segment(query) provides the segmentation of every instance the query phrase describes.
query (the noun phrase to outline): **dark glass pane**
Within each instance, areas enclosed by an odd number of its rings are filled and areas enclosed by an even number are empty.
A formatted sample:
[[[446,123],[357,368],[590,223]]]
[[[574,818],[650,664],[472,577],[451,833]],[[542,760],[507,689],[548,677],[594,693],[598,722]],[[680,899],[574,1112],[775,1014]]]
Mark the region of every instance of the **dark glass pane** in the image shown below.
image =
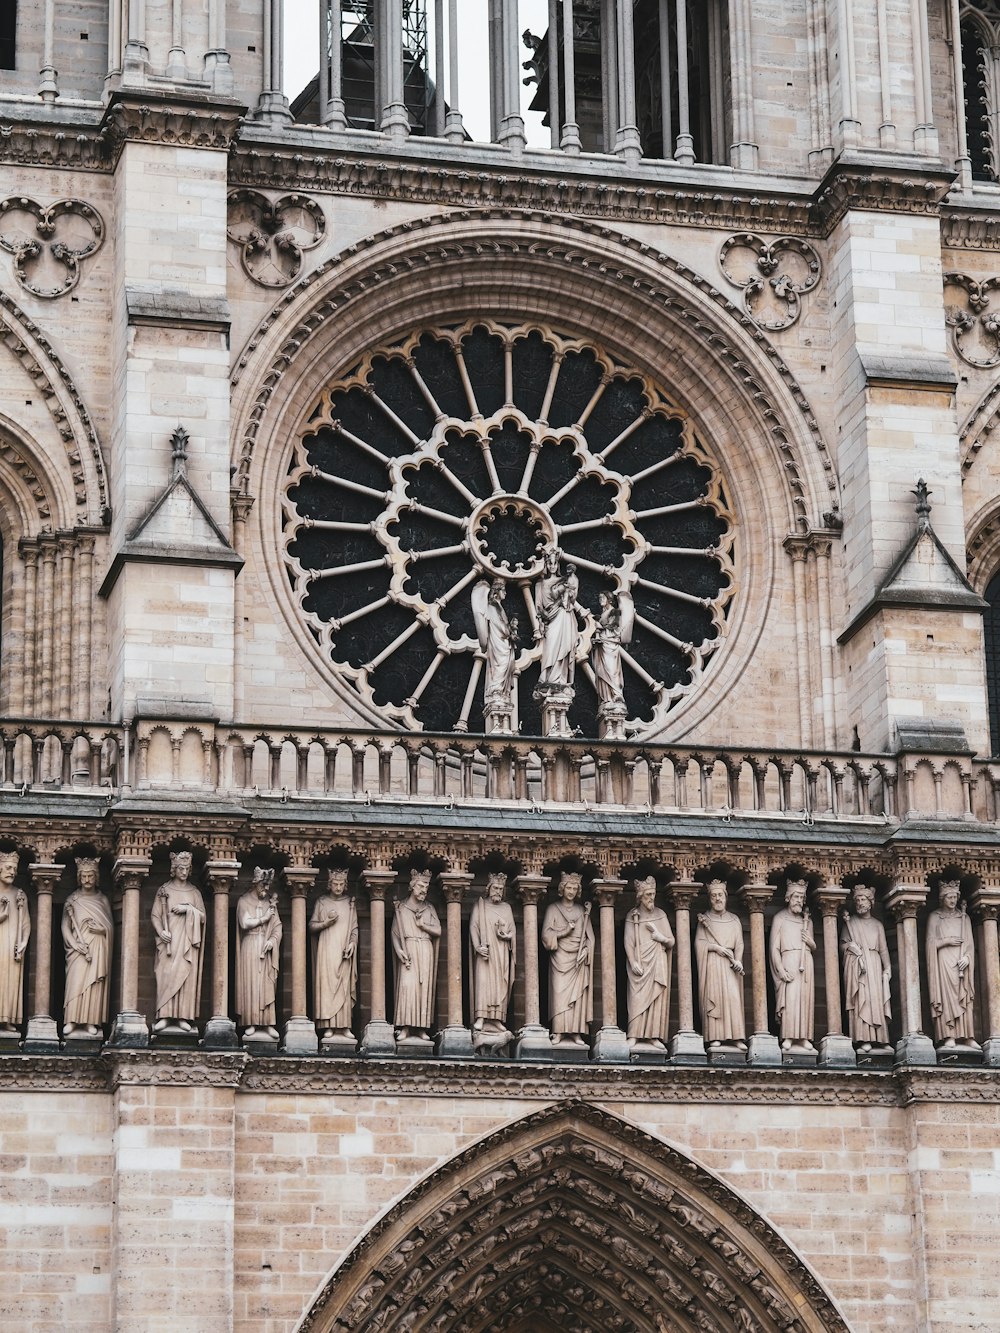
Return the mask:
[[[378,358],[373,361],[369,382],[382,401],[421,439],[426,439],[432,432],[435,420],[435,416],[405,363],[397,358],[388,359]]]
[[[533,331],[525,337],[519,338],[514,342],[512,353],[512,368],[515,405],[531,420],[537,420],[540,414],[550,374],[553,356],[552,348],[538,332]]]
[[[561,428],[577,424],[580,416],[596,391],[604,372],[595,355],[591,350],[567,352],[561,365],[548,415],[549,424],[554,428]]]
[[[414,360],[416,367],[442,411],[447,415],[465,419],[469,412],[468,399],[458,370],[453,347],[447,341],[425,334],[420,339],[414,352]]]
[[[584,430],[590,449],[595,452],[600,452],[643,412],[648,403],[640,379],[615,378],[608,384],[584,426]]]
[[[503,406],[505,381],[503,340],[480,325],[462,340],[463,354],[480,413],[484,416],[490,416]]]

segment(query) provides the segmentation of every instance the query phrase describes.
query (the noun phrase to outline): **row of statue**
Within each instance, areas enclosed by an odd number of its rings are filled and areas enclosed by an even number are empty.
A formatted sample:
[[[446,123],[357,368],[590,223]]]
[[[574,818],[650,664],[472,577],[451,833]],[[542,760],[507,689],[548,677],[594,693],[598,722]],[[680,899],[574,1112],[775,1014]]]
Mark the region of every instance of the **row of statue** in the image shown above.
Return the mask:
[[[192,880],[192,853],[171,853],[171,875],[156,893],[150,919],[155,933],[156,1033],[194,1033],[199,1015],[207,917],[201,893]],[[61,930],[65,951],[64,1038],[98,1038],[107,1019],[114,924],[110,901],[100,890],[97,860],[77,858],[77,887],[64,903]],[[593,1018],[595,938],[580,874],[564,870],[542,920],[541,943],[549,958],[549,1019],[552,1044],[584,1046]],[[666,1049],[674,937],[666,912],[656,904],[656,882],[652,876],[634,882],[635,901],[624,923],[628,1040],[635,1051]],[[315,1022],[327,1042],[351,1042],[358,978],[358,916],[345,869],[332,869],[310,915]],[[501,1048],[513,1038],[506,1022],[514,985],[517,931],[504,873],[492,873],[470,913],[468,966],[476,1048]],[[974,1037],[975,955],[971,925],[956,880],[940,885],[939,904],[925,923],[927,977],[935,1039],[944,1048],[979,1049]],[[394,1022],[398,1043],[428,1041],[434,1024],[441,922],[428,896],[432,872],[413,869],[406,897],[396,901],[390,936],[394,967]],[[723,881],[708,885],[709,909],[697,917],[694,946],[703,1037],[710,1048],[746,1049],[742,922],[729,910]],[[889,1040],[891,962],[884,927],[872,913],[875,890],[858,883],[842,913],[839,939],[849,1036],[863,1053],[885,1049]],[[282,928],[272,869],[256,868],[251,887],[237,900],[236,1012],[245,1038],[277,1042],[276,1016]],[[783,1050],[814,1052],[815,938],[803,881],[791,880],[769,930],[769,964],[775,995],[775,1018]],[[14,885],[19,857],[0,853],[0,1033],[16,1033],[22,1021],[22,974],[30,932],[27,896]]]
[[[569,735],[568,711],[573,701],[576,660],[580,637],[579,618],[590,614],[578,603],[579,581],[574,563],[563,559],[557,547],[551,545],[544,550],[542,573],[533,591],[537,642],[541,644],[540,673],[533,697],[541,706],[543,735]],[[518,652],[518,620],[505,612],[506,582],[500,578],[477,583],[472,592],[472,604],[479,642],[485,660],[484,709],[488,731],[511,732],[516,702],[515,666]],[[600,592],[590,660],[598,699],[598,723],[602,739],[624,739],[625,705],[622,645],[631,641],[634,613],[630,595]]]

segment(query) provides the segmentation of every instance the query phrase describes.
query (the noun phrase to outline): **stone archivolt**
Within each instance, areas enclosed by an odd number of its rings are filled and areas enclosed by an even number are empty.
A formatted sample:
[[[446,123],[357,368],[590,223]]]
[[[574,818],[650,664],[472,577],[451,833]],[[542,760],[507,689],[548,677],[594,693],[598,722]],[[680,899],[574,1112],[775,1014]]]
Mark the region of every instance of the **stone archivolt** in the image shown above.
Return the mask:
[[[846,1330],[846,1325],[815,1278],[773,1230],[724,1183],[661,1142],[590,1104],[570,1102],[539,1112],[480,1141],[420,1183],[369,1231],[330,1277],[300,1326],[301,1333],[347,1333],[444,1326],[467,1333],[522,1328],[525,1316],[557,1320],[565,1307],[589,1312],[591,1322],[573,1327],[653,1333],[663,1330],[786,1330],[790,1333]]]

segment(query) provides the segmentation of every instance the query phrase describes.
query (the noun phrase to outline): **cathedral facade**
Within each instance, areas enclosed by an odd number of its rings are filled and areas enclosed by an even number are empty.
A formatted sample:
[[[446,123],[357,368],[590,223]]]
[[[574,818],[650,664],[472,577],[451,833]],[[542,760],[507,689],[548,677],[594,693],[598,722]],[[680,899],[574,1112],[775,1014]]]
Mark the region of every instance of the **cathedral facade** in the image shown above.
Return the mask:
[[[36,1330],[476,1330],[675,1333],[970,1332],[996,1326],[993,1253],[1000,1216],[1000,527],[1000,8],[989,0],[320,0],[318,26],[282,0],[20,0],[0,17],[0,1154],[6,1325]],[[313,77],[284,86],[293,49]]]

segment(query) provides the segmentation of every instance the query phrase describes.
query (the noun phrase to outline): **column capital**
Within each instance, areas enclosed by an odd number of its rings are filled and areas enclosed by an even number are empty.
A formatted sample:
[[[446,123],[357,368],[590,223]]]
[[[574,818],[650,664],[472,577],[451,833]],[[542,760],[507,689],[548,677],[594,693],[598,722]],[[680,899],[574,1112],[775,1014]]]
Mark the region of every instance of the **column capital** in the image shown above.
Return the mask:
[[[300,866],[288,866],[282,872],[290,897],[305,897],[313,886],[318,874],[318,869],[314,867]]]
[[[823,917],[836,917],[844,906],[849,895],[849,891],[840,884],[832,881],[818,886],[811,890],[808,896],[809,905],[817,908]]]
[[[537,905],[545,895],[550,883],[549,877],[543,875],[530,873],[514,876],[514,883],[524,905]]]
[[[763,914],[765,909],[773,900],[777,886],[772,884],[750,883],[739,888],[738,896],[744,903],[751,914]]]
[[[32,887],[38,892],[51,892],[61,878],[65,867],[57,863],[40,862],[30,864],[28,868],[31,879]]]
[[[925,885],[899,884],[891,887],[885,898],[886,906],[896,920],[900,921],[910,918],[915,919],[919,910],[925,905],[929,891]]]
[[[1000,887],[984,887],[973,889],[968,897],[969,906],[979,920],[997,920],[1000,915]]]
[[[113,868],[113,879],[116,886],[122,891],[141,888],[142,883],[148,876],[152,866],[151,858],[139,856],[121,856],[116,859]]]
[[[361,880],[371,900],[378,901],[384,901],[387,895],[391,893],[397,879],[397,874],[395,870],[379,869],[362,869],[361,874]]]
[[[700,882],[691,880],[675,880],[667,886],[667,893],[670,901],[675,910],[689,911],[697,897],[703,890],[703,886]]]
[[[455,902],[461,903],[466,890],[472,883],[474,877],[470,872],[450,871],[443,871],[438,874],[438,879],[446,902],[451,903]]]
[[[622,895],[627,885],[627,880],[614,878],[595,879],[592,884],[592,892],[600,907],[608,906],[613,907],[616,902]]]
[[[234,860],[206,861],[204,868],[205,875],[208,883],[214,893],[228,893],[230,888],[235,882],[241,868],[241,863]]]

